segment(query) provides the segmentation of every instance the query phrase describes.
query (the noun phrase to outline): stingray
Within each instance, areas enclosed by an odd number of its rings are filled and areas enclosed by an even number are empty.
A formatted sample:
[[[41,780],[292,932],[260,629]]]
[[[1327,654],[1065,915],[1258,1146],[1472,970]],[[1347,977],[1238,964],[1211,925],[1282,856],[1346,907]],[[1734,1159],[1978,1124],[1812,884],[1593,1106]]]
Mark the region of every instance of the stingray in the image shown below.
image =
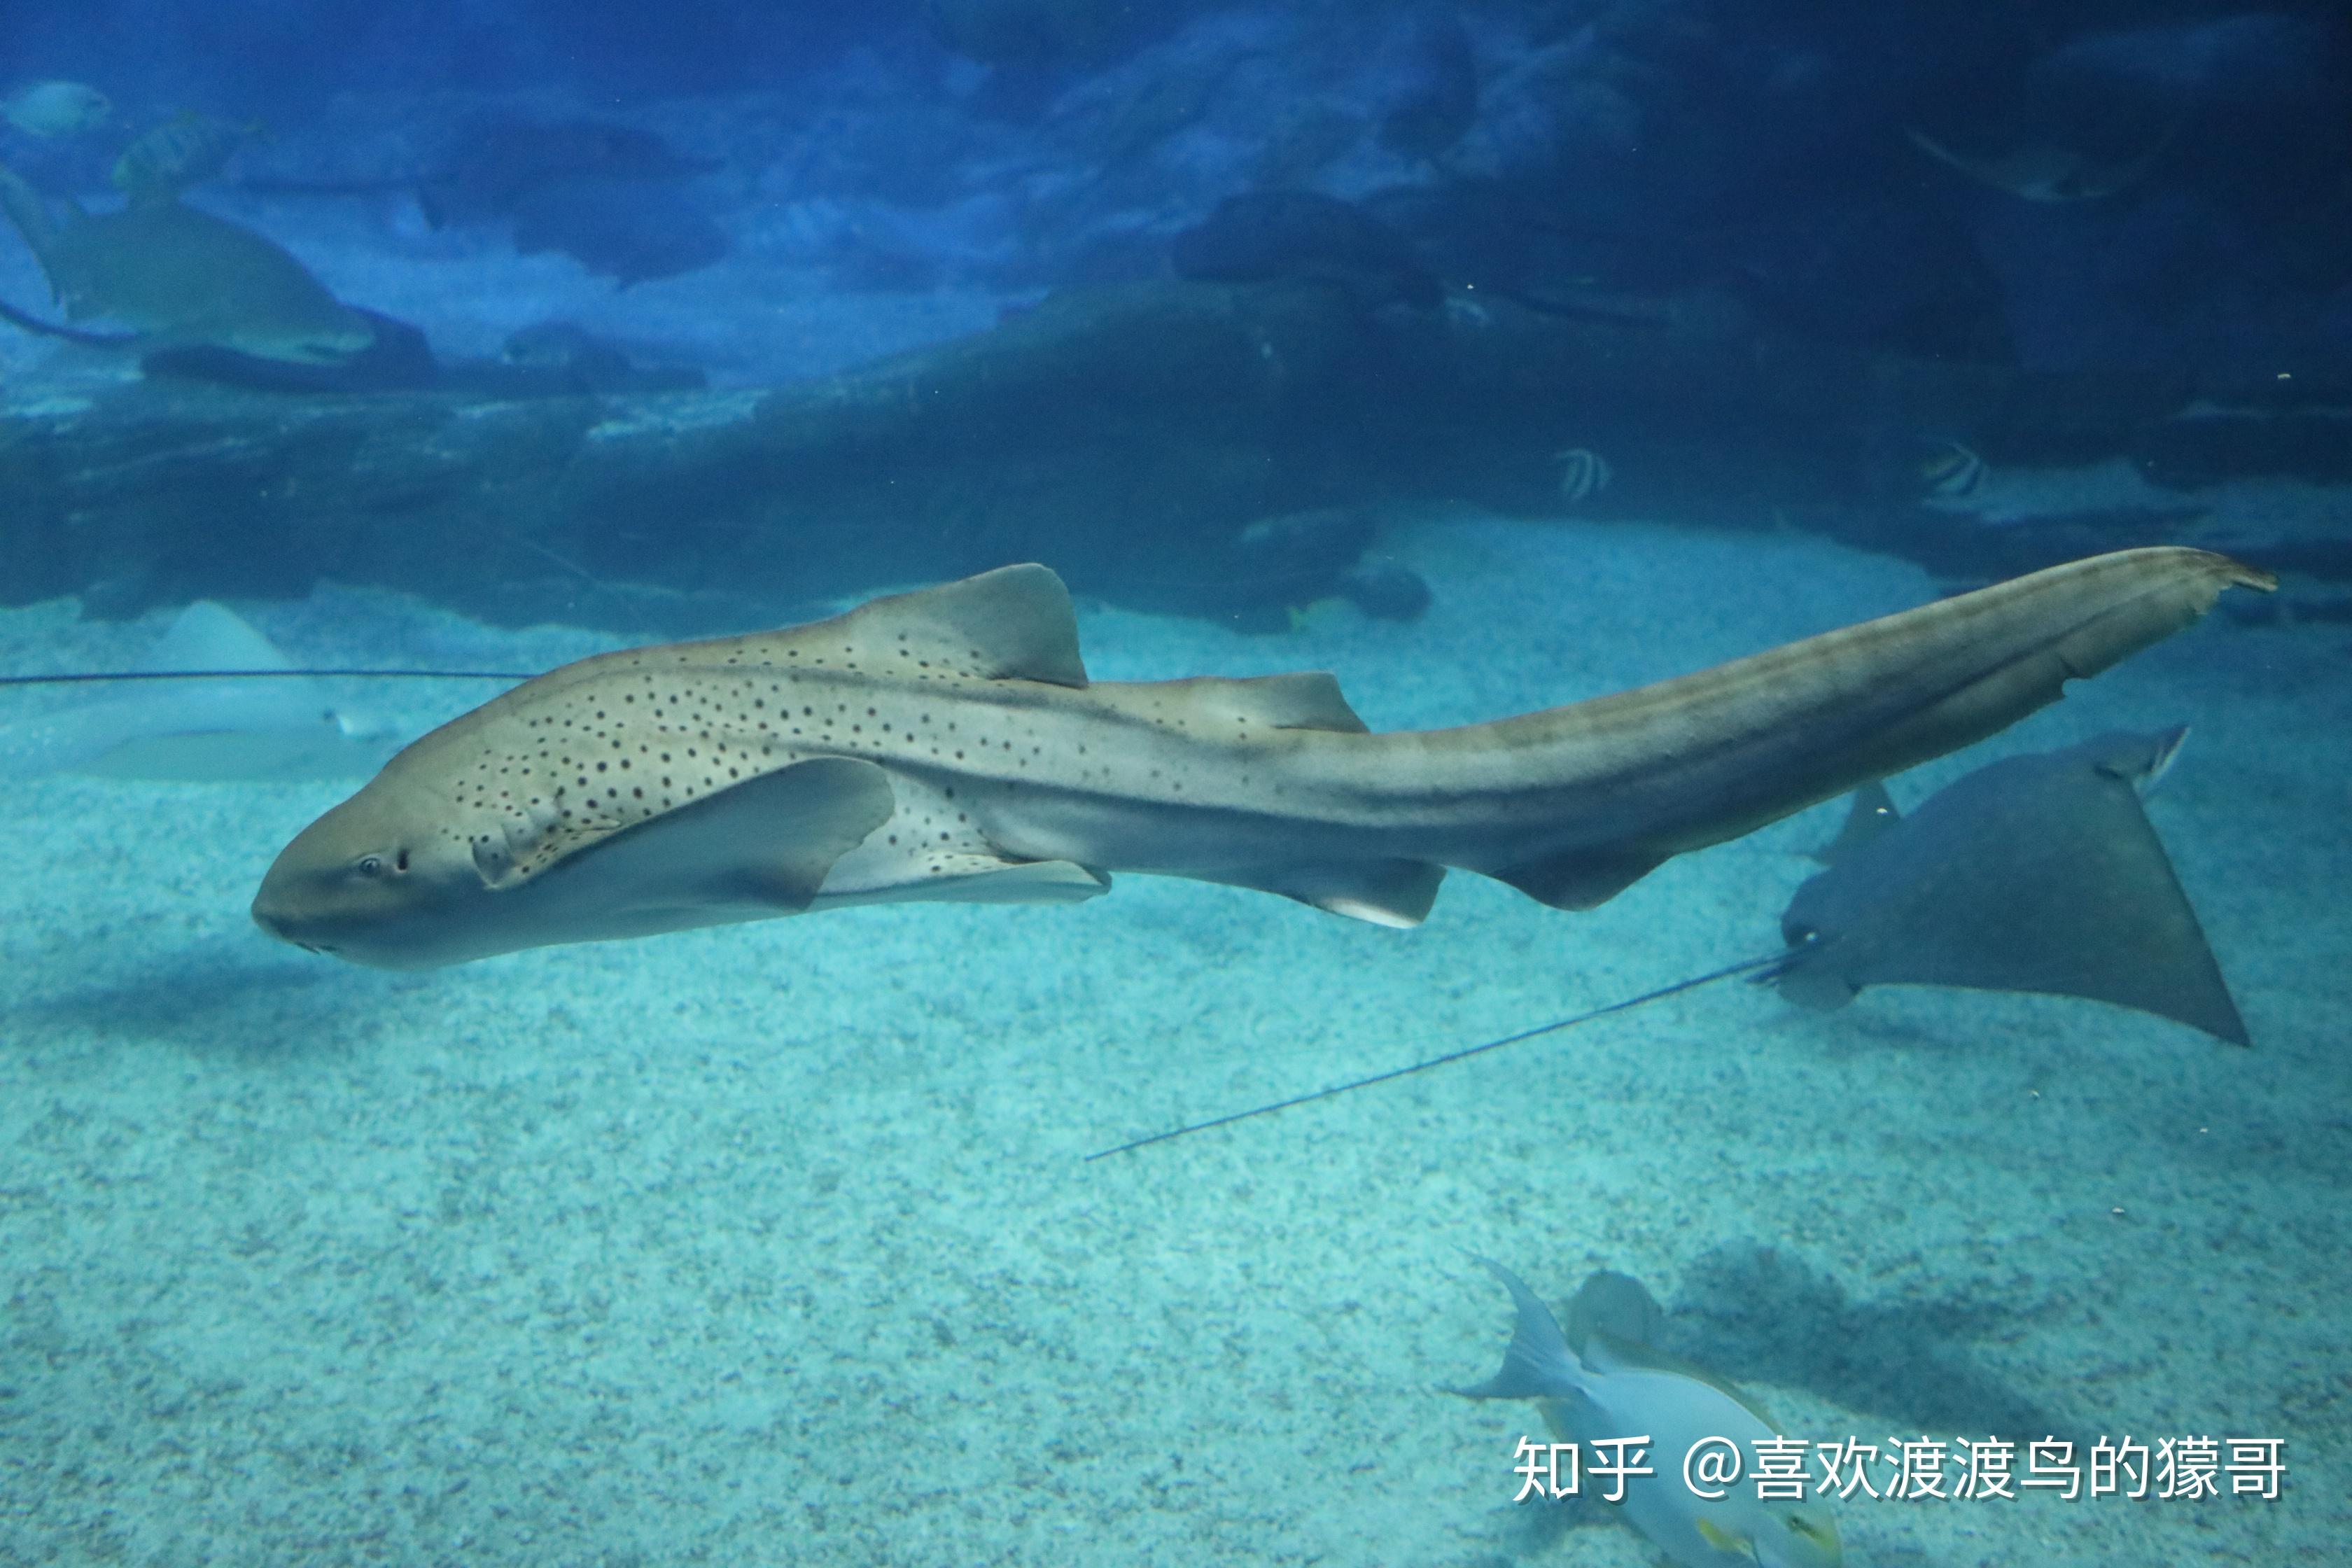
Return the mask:
[[[1775,986],[1790,1004],[1819,1009],[1843,1007],[1870,984],[1913,984],[2042,994],[2107,1003],[2170,1019],[2242,1047],[2252,1042],[2194,911],[2142,804],[2169,767],[2188,732],[2184,725],[2154,734],[2109,733],[2069,749],[1995,761],[1932,795],[1906,818],[1879,784],[1856,791],[1841,834],[1814,856],[1829,868],[1802,884],[1782,915],[1783,952],[1742,961],[1641,995],[1408,1066],[1132,1142],[1087,1156],[1094,1160],[1452,1063],[1742,974]]]
[[[1908,819],[1879,812],[1853,818],[1831,868],[1802,885],[1782,916],[1783,936],[1791,952],[1765,975],[1790,1001],[1811,1007],[1843,1007],[1871,984],[1905,984],[2044,994],[2100,1001],[2171,1019],[2242,1047],[2251,1042],[2194,911],[2144,810],[2143,798],[2168,769],[2188,731],[2182,726],[2153,735],[2111,733],[2059,752],[2008,758],[1979,770],[1932,796]]]
[[[26,778],[64,772],[140,778],[205,781],[341,777],[372,773],[393,750],[393,736],[375,721],[333,702],[313,678],[299,671],[255,628],[217,602],[198,601],[183,611],[149,656],[151,671],[170,679],[0,727],[0,777]],[[256,671],[280,679],[235,679],[211,673],[226,670]]]
[[[151,653],[129,691],[0,726],[0,778],[38,778],[46,773],[78,773],[216,783],[242,778],[347,778],[382,765],[395,743],[383,723],[333,701],[323,689],[229,607],[199,598],[175,619]],[[218,671],[263,672],[281,679],[231,679]],[[39,684],[46,677],[22,677],[8,684]]]
[[[106,680],[153,680],[156,684],[0,727],[0,776],[26,777],[64,771],[131,777],[204,780],[345,776],[375,767],[391,747],[389,732],[372,719],[332,703],[311,673],[296,669],[257,630],[216,602],[199,601],[184,610],[151,653],[149,670]],[[88,678],[19,677],[8,684],[36,684]],[[242,674],[273,678],[247,682]]]

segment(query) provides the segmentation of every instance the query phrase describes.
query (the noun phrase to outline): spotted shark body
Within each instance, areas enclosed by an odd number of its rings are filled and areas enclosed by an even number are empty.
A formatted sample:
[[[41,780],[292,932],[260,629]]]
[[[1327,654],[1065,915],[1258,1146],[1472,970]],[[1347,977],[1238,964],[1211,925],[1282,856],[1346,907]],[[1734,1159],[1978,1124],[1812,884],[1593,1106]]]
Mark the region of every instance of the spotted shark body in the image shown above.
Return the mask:
[[[2228,584],[2266,585],[2260,574],[2201,551],[2155,548],[2094,558],[1640,689],[1455,730],[1370,734],[1325,673],[1129,683],[1088,681],[1066,590],[1046,568],[1025,565],[870,604],[831,620],[766,634],[616,651],[537,678],[420,740],[286,847],[255,899],[256,920],[288,941],[383,967],[426,967],[550,943],[626,937],[881,900],[1074,901],[1104,892],[1114,870],[1165,874],[1261,889],[1356,918],[1408,927],[1426,916],[1447,867],[1494,876],[1557,908],[1599,904],[1673,855],[1732,837],[1839,792],[1981,738],[2058,697],[2062,687],[2191,623]]]

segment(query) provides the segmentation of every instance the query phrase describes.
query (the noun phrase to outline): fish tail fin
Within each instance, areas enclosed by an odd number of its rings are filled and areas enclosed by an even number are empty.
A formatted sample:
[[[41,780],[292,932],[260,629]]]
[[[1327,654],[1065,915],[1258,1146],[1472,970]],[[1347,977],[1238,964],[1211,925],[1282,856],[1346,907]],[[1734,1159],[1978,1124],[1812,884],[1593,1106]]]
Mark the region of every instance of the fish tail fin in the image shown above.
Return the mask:
[[[15,226],[50,284],[54,294],[59,283],[52,266],[56,230],[46,203],[36,189],[7,165],[0,163],[0,209]]]
[[[1474,1399],[1573,1397],[1582,1392],[1585,1372],[1551,1312],[1526,1283],[1497,1261],[1481,1257],[1475,1259],[1509,1289],[1517,1315],[1501,1368],[1487,1382],[1473,1387],[1450,1387],[1445,1391]]]

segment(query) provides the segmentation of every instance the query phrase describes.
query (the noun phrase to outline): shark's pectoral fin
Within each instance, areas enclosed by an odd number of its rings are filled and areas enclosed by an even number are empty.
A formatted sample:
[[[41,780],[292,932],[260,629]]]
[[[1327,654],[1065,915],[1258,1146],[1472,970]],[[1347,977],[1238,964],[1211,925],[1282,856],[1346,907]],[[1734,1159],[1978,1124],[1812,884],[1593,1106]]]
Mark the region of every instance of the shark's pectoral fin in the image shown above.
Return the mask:
[[[1662,864],[1668,856],[1640,848],[1602,847],[1569,851],[1512,865],[1486,873],[1551,907],[1574,910],[1591,909],[1608,900]]]
[[[1415,927],[1428,916],[1444,875],[1444,868],[1429,862],[1398,858],[1289,865],[1214,877],[1213,880],[1282,895],[1341,916],[1396,929]]]
[[[704,911],[715,924],[722,919],[800,912],[808,907],[835,862],[890,818],[896,806],[887,776],[872,762],[824,757],[794,763],[742,782],[618,831],[555,862],[537,876],[563,879],[568,894],[605,910],[632,915],[653,911]]]

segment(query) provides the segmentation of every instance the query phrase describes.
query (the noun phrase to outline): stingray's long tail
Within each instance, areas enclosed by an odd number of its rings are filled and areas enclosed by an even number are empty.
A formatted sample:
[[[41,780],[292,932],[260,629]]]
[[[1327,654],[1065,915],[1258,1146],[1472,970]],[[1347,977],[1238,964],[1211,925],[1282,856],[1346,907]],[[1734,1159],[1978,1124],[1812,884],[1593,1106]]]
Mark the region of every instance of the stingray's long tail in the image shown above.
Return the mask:
[[[1748,959],[1605,1005],[1523,1030],[1515,1034],[1290,1098],[1157,1133],[1084,1156],[1089,1162],[1111,1156],[1434,1068],[1638,1007],[1719,981],[1783,964],[1790,955],[1786,952]]]

